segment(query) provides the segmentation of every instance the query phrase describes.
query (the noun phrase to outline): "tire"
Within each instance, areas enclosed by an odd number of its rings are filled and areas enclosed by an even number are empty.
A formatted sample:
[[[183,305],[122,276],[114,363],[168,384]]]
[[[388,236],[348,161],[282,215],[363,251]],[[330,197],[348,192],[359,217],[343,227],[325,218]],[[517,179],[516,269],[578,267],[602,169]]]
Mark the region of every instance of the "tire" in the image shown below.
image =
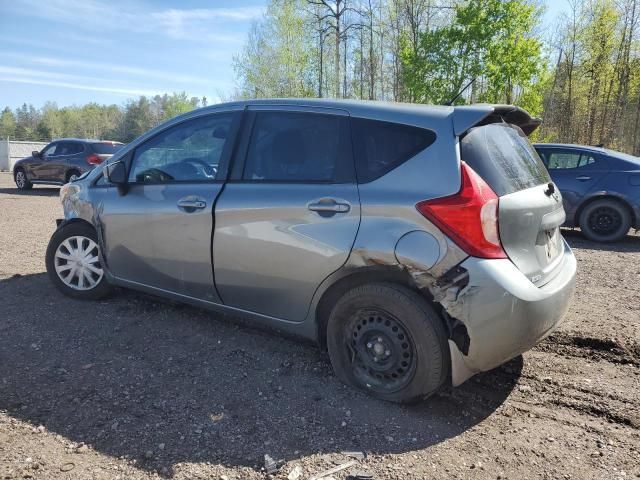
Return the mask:
[[[95,300],[103,298],[110,294],[112,290],[105,277],[99,258],[97,236],[95,230],[88,225],[81,223],[72,223],[57,230],[52,236],[47,247],[46,258],[46,268],[52,283],[64,294],[73,298],[85,300]]]
[[[427,301],[417,293],[405,287],[389,283],[376,283],[356,287],[343,295],[332,310],[327,325],[327,343],[330,359],[337,376],[347,384],[367,392],[378,398],[392,402],[411,403],[424,399],[438,390],[449,377],[450,365],[450,356],[445,328],[439,316]]]
[[[67,173],[65,178],[66,182],[64,183],[69,183],[72,181],[72,177],[76,176],[75,177],[74,179],[80,176],[82,174],[76,170],[71,170],[68,172]]]
[[[579,222],[581,230],[585,236],[590,240],[598,242],[614,242],[623,238],[627,233],[631,226],[631,215],[628,208],[619,201],[612,199],[600,199],[592,202],[586,205],[582,210],[580,214]]]
[[[33,185],[28,179],[25,171],[23,168],[19,168],[14,171],[14,181],[18,189],[23,191],[32,189]]]

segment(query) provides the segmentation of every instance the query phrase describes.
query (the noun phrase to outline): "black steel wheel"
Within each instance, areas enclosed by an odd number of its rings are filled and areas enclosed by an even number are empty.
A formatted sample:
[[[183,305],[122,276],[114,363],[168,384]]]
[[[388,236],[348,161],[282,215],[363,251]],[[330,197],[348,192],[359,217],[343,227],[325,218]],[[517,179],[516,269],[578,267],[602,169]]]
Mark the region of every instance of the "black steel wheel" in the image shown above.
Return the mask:
[[[625,236],[630,228],[631,220],[629,211],[626,207],[618,201],[611,199],[597,200],[585,206],[580,215],[580,226],[585,236],[591,240],[601,242],[610,242],[619,240]]]
[[[416,355],[413,342],[403,324],[391,314],[383,310],[375,309],[363,309],[355,314],[345,326],[345,335],[351,338],[351,343],[347,347],[352,358],[354,376],[358,379],[361,384],[368,385],[370,390],[382,393],[392,393],[402,389],[410,382],[415,372]]]
[[[329,318],[327,328],[327,345],[332,364],[338,377],[348,384],[368,392],[381,399],[405,403],[420,400],[434,393],[448,377],[450,366],[450,359],[446,333],[442,320],[427,301],[420,294],[400,285],[385,283],[377,283],[357,287],[345,293],[336,304]]]

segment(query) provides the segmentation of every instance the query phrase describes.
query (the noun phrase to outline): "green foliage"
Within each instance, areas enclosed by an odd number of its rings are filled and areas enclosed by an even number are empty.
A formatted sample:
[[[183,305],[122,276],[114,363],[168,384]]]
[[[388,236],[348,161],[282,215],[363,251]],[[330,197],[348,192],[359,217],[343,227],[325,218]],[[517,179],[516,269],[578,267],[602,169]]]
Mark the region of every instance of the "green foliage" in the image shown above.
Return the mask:
[[[13,112],[7,106],[0,115],[0,138],[11,138],[17,140],[37,140],[46,141],[57,138],[71,137],[84,138],[107,139],[128,142],[160,123],[173,117],[194,109],[201,105],[201,100],[195,97],[189,97],[186,92],[170,94],[158,95],[151,98],[141,97],[136,100],[130,100],[122,107],[115,105],[102,105],[91,103],[79,107],[75,106],[60,108],[53,102],[48,102],[40,109],[25,104]]]
[[[16,126],[16,121],[14,113],[7,106],[0,115],[0,138],[12,138],[15,136]]]
[[[420,36],[418,48],[412,49],[405,46],[402,50],[401,56],[405,86],[416,101],[427,103],[442,103],[452,98],[470,80],[477,79],[472,91],[474,100],[496,103],[513,103],[518,91],[529,89],[543,65],[541,41],[532,34],[539,20],[539,10],[527,0],[470,0],[456,6],[453,22],[441,28],[423,32]]]
[[[239,97],[306,97],[314,95],[314,87],[311,80],[313,72],[311,42],[305,34],[305,18],[302,11],[304,0],[273,0],[269,5],[263,19],[252,26],[245,46],[241,54],[234,58],[234,68],[241,83]]]

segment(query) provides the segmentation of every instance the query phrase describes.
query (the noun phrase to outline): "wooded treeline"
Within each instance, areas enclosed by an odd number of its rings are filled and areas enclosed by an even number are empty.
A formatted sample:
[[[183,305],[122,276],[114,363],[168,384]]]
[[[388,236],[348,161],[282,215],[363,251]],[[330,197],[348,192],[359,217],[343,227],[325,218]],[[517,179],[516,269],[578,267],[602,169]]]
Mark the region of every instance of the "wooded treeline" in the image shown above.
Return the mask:
[[[264,97],[316,97],[353,98],[443,104],[476,79],[454,103],[488,102],[517,104],[543,119],[542,127],[534,134],[537,140],[603,145],[640,156],[640,0],[568,0],[569,9],[544,30],[542,24],[543,0],[270,0],[263,18],[251,27],[244,49],[233,60],[239,86],[228,99]],[[205,98],[199,99],[184,93],[129,100],[124,106],[92,104],[59,108],[52,102],[39,109],[26,104],[14,111],[6,107],[0,114],[0,138],[39,140],[72,136],[129,141],[164,120],[207,103]]]
[[[455,103],[490,102],[520,105],[543,119],[543,127],[535,134],[538,140],[604,145],[630,153],[640,154],[640,45],[639,36],[640,0],[569,0],[569,13],[558,18],[550,29],[542,29],[543,4],[532,0],[271,0],[263,18],[253,25],[242,53],[234,59],[239,87],[234,97],[339,97],[444,104],[471,81],[476,80]]]
[[[59,108],[55,103],[49,102],[39,109],[25,103],[14,111],[7,107],[0,113],[0,139],[47,141],[57,138],[69,137],[105,139],[128,142],[167,119],[207,104],[206,98],[189,97],[186,93],[176,93],[169,95],[157,95],[153,97],[141,97],[136,100],[130,100],[124,106],[91,104]]]

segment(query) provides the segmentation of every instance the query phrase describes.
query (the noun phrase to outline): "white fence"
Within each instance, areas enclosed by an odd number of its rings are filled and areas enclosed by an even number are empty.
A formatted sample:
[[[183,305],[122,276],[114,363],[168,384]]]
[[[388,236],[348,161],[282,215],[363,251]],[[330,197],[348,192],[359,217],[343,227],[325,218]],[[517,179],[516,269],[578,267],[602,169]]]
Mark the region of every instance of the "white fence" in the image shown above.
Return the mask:
[[[20,141],[0,140],[0,171],[12,171],[14,165],[17,160],[30,156],[33,150],[41,150],[48,144],[45,142],[32,142]]]

